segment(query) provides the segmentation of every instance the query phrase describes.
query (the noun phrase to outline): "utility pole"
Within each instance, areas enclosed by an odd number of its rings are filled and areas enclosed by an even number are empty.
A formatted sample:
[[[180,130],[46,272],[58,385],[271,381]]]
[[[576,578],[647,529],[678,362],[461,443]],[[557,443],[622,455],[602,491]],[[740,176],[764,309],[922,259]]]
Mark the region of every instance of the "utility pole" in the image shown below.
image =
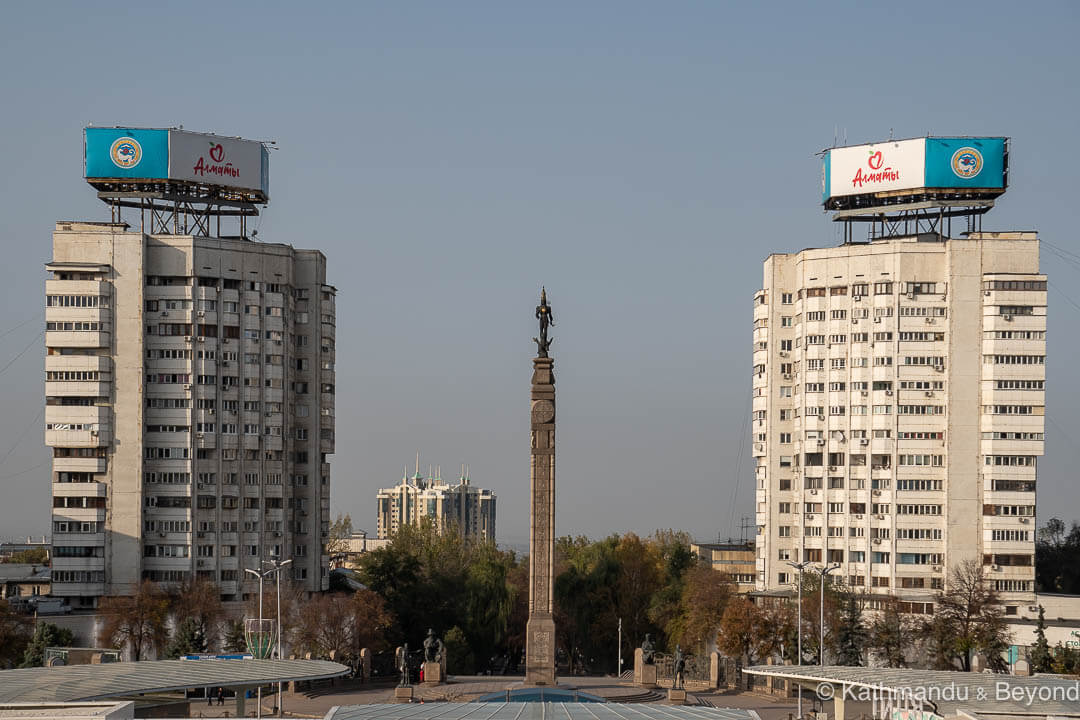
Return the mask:
[[[803,570],[810,564],[809,561],[797,562],[793,562],[789,561],[787,564],[798,570],[798,578],[797,583],[798,587],[797,624],[797,665],[801,666],[802,658],[802,600]],[[801,720],[802,716],[802,688],[800,684],[798,687],[798,700],[797,717]]]

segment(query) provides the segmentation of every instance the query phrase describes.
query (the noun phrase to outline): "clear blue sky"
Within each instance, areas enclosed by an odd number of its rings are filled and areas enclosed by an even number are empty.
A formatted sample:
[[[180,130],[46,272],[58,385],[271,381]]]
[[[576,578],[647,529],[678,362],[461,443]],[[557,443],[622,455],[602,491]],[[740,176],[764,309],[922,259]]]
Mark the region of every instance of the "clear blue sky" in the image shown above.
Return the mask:
[[[499,493],[499,539],[514,542],[527,536],[528,392],[536,291],[546,283],[558,322],[553,348],[559,396],[557,531],[587,535],[675,526],[707,539],[753,511],[746,426],[751,359],[751,301],[767,253],[837,243],[836,229],[820,211],[818,150],[832,143],[837,127],[852,142],[927,134],[1003,134],[1013,137],[1011,189],[985,222],[985,229],[1038,229],[1046,240],[1076,252],[1075,191],[1079,6],[1074,3],[764,3],[614,2],[158,3],[19,3],[6,6],[0,29],[0,236],[6,257],[0,272],[3,313],[0,335],[0,368],[31,347],[0,374],[0,535],[48,532],[49,476],[40,410],[43,402],[43,280],[55,219],[106,219],[107,211],[81,179],[81,128],[88,123],[170,126],[279,141],[271,166],[272,205],[262,218],[259,238],[324,250],[338,301],[338,440],[333,473],[333,507],[374,531],[374,489],[397,481],[419,448],[422,465],[442,464],[444,477],[469,462],[474,483]],[[1040,516],[1080,517],[1079,379],[1080,269],[1044,252],[1051,289],[1047,455],[1040,471]]]

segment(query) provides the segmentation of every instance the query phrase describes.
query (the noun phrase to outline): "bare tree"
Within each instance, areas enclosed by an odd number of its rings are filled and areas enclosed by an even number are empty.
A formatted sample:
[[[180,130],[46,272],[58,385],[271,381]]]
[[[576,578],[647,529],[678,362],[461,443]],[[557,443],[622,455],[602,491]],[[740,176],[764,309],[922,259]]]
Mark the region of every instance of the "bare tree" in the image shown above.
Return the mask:
[[[928,643],[932,663],[940,669],[954,669],[958,665],[963,671],[971,671],[971,655],[977,652],[985,655],[990,666],[998,670],[1005,670],[1005,662],[1001,655],[1009,647],[1010,637],[1003,614],[1000,598],[984,576],[983,567],[976,561],[968,560],[952,568],[945,590],[937,595],[935,614],[923,624],[922,631]]]
[[[103,636],[117,648],[131,647],[133,659],[137,661],[143,658],[151,648],[161,651],[168,640],[167,620],[169,605],[168,596],[152,581],[143,581],[135,595],[103,598],[100,611],[104,616]]]
[[[166,591],[169,604],[168,612],[177,630],[186,620],[192,620],[197,630],[212,648],[218,645],[222,632],[221,624],[226,617],[220,597],[220,588],[213,581],[197,576],[189,576],[185,581],[171,586]]]
[[[387,638],[394,620],[381,596],[369,590],[360,590],[352,594],[332,593],[318,595],[306,604],[299,620],[296,632],[296,642],[303,651],[322,657],[333,656],[336,661],[348,663],[355,671],[359,668],[360,651],[366,647],[375,652],[387,649],[389,645]]]

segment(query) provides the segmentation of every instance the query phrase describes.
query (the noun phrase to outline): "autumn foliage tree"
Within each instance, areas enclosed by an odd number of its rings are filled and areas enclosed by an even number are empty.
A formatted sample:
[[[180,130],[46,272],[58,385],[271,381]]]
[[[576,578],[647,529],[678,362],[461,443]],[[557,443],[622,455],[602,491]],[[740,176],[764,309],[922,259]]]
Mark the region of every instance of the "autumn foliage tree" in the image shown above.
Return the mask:
[[[330,657],[332,652],[336,661],[348,664],[356,672],[359,667],[361,650],[367,648],[374,652],[380,652],[390,648],[389,635],[395,620],[382,597],[370,590],[363,589],[351,594],[339,593],[324,593],[316,596],[305,604],[299,617],[294,642],[302,652],[308,652],[317,657]]]
[[[119,596],[103,598],[100,609],[104,618],[103,637],[116,648],[130,648],[133,660],[137,661],[145,658],[149,650],[162,651],[168,639],[167,623],[169,608],[169,597],[152,581],[143,581],[133,596]]]

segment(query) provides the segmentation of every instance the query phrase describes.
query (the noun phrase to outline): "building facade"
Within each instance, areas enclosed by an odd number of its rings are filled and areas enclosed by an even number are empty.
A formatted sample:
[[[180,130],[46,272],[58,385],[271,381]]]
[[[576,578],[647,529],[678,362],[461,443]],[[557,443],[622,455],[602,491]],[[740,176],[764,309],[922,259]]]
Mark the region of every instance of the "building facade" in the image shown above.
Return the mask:
[[[419,525],[427,518],[441,531],[456,530],[465,536],[495,541],[496,497],[495,492],[470,485],[468,474],[464,472],[456,485],[445,484],[438,475],[425,478],[418,471],[411,477],[404,475],[401,483],[393,487],[380,489],[377,496],[377,538],[388,539],[400,528],[406,525]]]
[[[739,592],[749,592],[756,589],[756,553],[753,541],[732,541],[725,542],[710,543],[698,542],[690,543],[691,552],[697,555],[699,561],[710,566],[714,570],[721,573],[734,584]]]
[[[292,578],[309,592],[328,588],[328,560],[324,550],[329,530],[330,456],[334,451],[335,335],[335,289],[326,284],[326,259],[322,252],[228,238],[143,234],[121,223],[58,222],[46,286],[45,441],[52,450],[53,595],[69,597],[76,606],[94,606],[101,596],[132,594],[141,581],[178,582],[194,574],[217,582],[225,599],[241,599],[255,587],[243,571],[271,559],[292,559]]]
[[[839,563],[838,576],[855,589],[898,595],[917,608],[946,583],[950,569],[965,561],[977,561],[1005,600],[1020,603],[1034,599],[1035,506],[1038,458],[1043,454],[1047,299],[1045,275],[1039,273],[1039,240],[1034,232],[971,232],[960,238],[899,237],[770,256],[764,263],[764,286],[754,296],[752,451],[756,461],[757,583],[761,591],[791,587],[797,576],[790,562]]]

